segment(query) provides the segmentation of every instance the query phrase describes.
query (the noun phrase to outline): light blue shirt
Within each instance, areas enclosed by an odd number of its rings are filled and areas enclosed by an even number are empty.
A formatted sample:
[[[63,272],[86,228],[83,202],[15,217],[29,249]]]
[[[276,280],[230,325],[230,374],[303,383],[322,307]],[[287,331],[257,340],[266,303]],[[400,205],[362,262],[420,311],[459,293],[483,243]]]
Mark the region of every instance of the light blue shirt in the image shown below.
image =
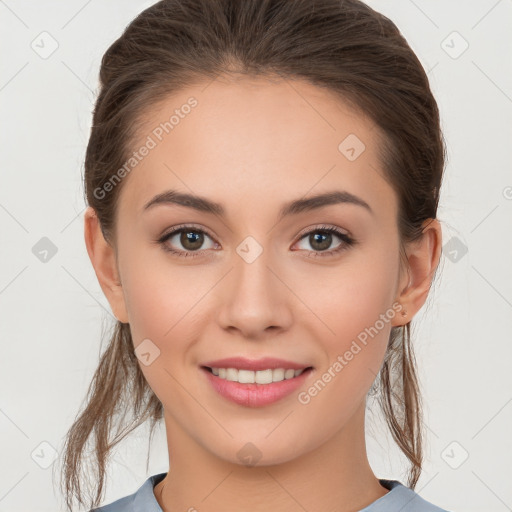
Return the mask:
[[[396,480],[379,479],[380,484],[390,490],[387,494],[378,499],[368,506],[358,512],[449,512],[425,500],[414,491]],[[91,510],[90,512],[163,512],[157,501],[154,494],[153,488],[157,484],[165,477],[167,473],[161,473],[149,477],[137,491],[130,495],[119,499],[110,504],[97,508]]]

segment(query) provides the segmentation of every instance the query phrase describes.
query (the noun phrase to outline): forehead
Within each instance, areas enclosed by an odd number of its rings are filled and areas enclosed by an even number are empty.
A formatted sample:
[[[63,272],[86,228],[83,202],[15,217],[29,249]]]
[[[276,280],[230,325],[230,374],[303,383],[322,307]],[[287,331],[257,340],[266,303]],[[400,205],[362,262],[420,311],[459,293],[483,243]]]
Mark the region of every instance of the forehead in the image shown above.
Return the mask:
[[[140,215],[145,203],[155,195],[169,189],[200,195],[225,204],[228,213],[276,201],[276,208],[284,202],[311,194],[332,190],[345,190],[364,199],[375,210],[389,210],[392,215],[396,204],[392,189],[384,179],[378,151],[381,135],[376,125],[368,118],[353,110],[332,92],[300,80],[270,80],[266,78],[219,79],[189,87],[176,93],[148,109],[138,123],[138,136],[132,150],[137,151],[144,146],[149,148],[126,175],[119,207],[131,215]]]

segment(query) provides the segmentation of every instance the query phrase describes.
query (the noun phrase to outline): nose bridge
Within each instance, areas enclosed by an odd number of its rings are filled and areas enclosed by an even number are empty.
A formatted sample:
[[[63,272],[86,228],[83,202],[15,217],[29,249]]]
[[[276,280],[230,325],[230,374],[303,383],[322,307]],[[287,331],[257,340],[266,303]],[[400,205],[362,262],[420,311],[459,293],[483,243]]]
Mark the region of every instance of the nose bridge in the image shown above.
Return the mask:
[[[269,268],[271,265],[270,250],[266,247],[260,245],[256,246],[256,242],[250,239],[241,243],[237,249],[237,256],[238,260],[235,264],[234,280],[235,292],[244,295],[254,294],[256,296],[262,295],[267,295],[272,284],[272,279],[275,278]]]
[[[285,311],[285,287],[276,276],[271,257],[272,252],[248,236],[237,248],[234,257],[234,267],[227,285],[224,289],[225,294],[222,298],[219,318],[224,328],[235,327],[241,331],[248,337],[255,336],[269,327],[282,327],[289,317]]]

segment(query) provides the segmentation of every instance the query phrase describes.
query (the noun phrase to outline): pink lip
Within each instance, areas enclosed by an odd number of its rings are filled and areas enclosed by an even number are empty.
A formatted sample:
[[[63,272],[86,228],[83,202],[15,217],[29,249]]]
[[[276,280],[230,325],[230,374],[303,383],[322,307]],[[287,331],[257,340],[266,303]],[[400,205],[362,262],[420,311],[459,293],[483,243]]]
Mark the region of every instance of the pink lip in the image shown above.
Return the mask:
[[[276,402],[289,395],[299,388],[313,371],[311,367],[303,371],[299,376],[278,382],[267,384],[259,384],[253,383],[247,384],[243,384],[233,381],[229,381],[216,376],[203,366],[200,370],[205,373],[210,383],[217,392],[224,397],[240,405],[251,407],[262,407]],[[281,361],[277,368],[288,367]],[[236,365],[230,366],[218,365],[222,368],[231,367],[237,367]],[[213,367],[217,367],[218,360]],[[268,366],[261,369],[270,368]],[[303,366],[296,369],[305,368]]]
[[[252,360],[241,357],[232,357],[203,363],[202,366],[206,366],[210,368],[232,368],[256,371],[261,370],[281,368],[288,369],[302,369],[312,365],[298,363],[281,359],[268,357],[256,360]]]

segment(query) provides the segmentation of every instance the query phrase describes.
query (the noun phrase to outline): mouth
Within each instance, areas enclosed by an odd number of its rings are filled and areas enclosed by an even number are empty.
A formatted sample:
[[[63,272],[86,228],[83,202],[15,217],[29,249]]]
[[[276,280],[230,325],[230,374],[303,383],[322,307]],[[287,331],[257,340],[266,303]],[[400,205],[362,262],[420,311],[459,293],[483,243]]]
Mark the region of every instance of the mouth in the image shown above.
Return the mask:
[[[202,366],[201,368],[222,380],[234,382],[241,384],[256,384],[265,385],[294,379],[313,370],[312,366],[305,367],[300,369],[284,368],[270,368],[256,371],[244,369]]]
[[[290,396],[300,388],[306,386],[314,369],[306,363],[292,360],[268,356],[256,359],[242,356],[235,356],[225,358],[201,362],[199,368],[212,388],[223,398],[242,406],[251,407],[261,407],[270,405]]]
[[[207,366],[202,366],[202,368],[220,379],[236,382],[240,384],[271,384],[274,382],[293,379],[304,373],[311,371],[314,367],[310,366],[296,370],[292,368],[268,368],[264,370],[247,370],[235,368],[219,368]]]
[[[315,370],[311,366],[293,369],[289,368],[270,368],[259,370],[238,369],[231,367],[226,368],[214,366],[201,366],[200,368],[209,383],[216,392],[225,399],[238,405],[249,407],[265,407],[280,401],[290,396],[300,388],[306,385],[310,375]]]

